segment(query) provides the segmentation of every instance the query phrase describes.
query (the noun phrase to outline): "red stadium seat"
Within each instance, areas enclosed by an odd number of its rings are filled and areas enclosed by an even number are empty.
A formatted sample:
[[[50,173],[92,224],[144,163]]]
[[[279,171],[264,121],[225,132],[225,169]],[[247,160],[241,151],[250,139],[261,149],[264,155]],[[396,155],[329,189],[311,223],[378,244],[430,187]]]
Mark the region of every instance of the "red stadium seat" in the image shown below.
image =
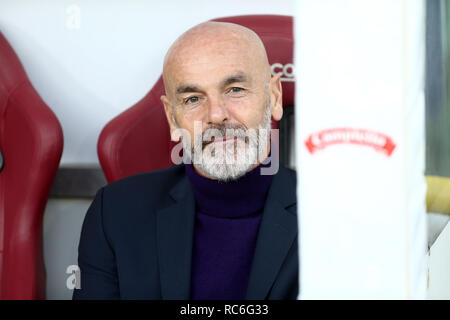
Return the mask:
[[[113,119],[104,127],[99,138],[98,147],[99,159],[107,180],[111,182],[138,173],[156,170],[172,166],[170,155],[174,143],[170,141],[169,129],[160,96],[164,94],[164,86],[161,76],[149,93],[136,104]],[[213,20],[239,24],[254,30],[261,38],[265,45],[273,73],[280,73],[282,78],[283,94],[283,106],[294,106],[293,28],[293,18],[289,16],[273,15],[249,15],[223,18]],[[277,127],[277,123],[273,123],[273,127]]]
[[[42,100],[31,84],[18,58],[2,34],[0,32],[0,150],[3,160],[3,167],[0,171],[0,299],[45,299],[45,271],[43,259],[42,227],[43,215],[50,189],[57,170],[63,147],[63,138],[61,126],[53,113]]]

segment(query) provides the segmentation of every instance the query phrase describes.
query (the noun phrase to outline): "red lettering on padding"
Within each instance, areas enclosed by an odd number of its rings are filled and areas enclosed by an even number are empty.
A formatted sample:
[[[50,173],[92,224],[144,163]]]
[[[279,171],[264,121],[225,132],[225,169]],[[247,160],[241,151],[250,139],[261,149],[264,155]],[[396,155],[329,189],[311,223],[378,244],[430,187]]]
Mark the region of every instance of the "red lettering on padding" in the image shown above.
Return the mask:
[[[378,151],[383,153],[389,157],[393,152],[396,147],[396,145],[390,137],[381,133],[365,129],[343,128],[334,128],[325,130],[310,134],[304,144],[312,155],[317,151],[325,148],[328,146],[338,144],[350,144],[363,145],[371,147]]]

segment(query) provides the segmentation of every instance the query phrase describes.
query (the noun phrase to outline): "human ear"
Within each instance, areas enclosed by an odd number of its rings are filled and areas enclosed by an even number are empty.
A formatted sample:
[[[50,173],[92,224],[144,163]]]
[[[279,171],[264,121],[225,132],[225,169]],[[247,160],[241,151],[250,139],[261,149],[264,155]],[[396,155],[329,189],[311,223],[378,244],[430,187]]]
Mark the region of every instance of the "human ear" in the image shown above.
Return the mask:
[[[160,98],[164,106],[166,117],[169,125],[171,138],[172,141],[177,142],[180,140],[180,131],[177,126],[175,122],[172,105],[165,95],[162,95]]]
[[[272,105],[271,106],[271,113],[272,117],[275,121],[279,121],[282,117],[283,113],[282,94],[282,89],[280,77],[279,75],[274,75],[270,80],[269,89],[270,87],[270,96]]]

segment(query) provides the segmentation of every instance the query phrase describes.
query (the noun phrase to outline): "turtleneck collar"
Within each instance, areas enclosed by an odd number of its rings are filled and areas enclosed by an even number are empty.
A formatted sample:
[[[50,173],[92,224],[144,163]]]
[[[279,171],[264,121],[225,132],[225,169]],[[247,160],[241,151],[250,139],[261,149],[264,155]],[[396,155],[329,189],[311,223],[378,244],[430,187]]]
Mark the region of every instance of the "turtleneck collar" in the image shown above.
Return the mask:
[[[226,182],[210,179],[199,174],[192,164],[185,164],[186,172],[187,176],[193,187],[194,195],[196,200],[197,210],[204,214],[221,218],[236,218],[248,216],[260,212],[264,206],[268,191],[272,181],[272,175],[261,175],[260,168],[270,166],[270,162],[267,164],[260,164],[243,176],[234,181]]]

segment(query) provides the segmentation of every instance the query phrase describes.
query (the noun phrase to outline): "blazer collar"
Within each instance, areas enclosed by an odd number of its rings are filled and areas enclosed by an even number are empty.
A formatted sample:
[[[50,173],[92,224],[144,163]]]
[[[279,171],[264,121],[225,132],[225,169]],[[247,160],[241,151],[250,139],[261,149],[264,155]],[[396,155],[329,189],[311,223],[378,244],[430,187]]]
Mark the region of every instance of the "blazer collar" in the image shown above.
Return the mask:
[[[166,199],[166,206],[157,211],[157,237],[162,299],[186,300],[190,299],[191,264],[194,233],[195,209],[195,202],[192,188],[185,174],[182,179],[169,191],[170,199]],[[285,168],[280,167],[278,173],[274,176],[267,198],[259,231],[247,290],[246,299],[265,299],[287,254],[297,234],[297,219],[295,213],[286,210],[296,203],[296,195],[295,182]]]
[[[289,174],[286,168],[280,167],[278,172],[273,178],[272,184],[269,190],[258,235],[246,296],[246,300],[262,300],[267,298],[269,292],[282,265],[286,258],[287,254],[297,235],[297,219],[295,207],[293,207],[296,203],[296,184],[294,179]]]
[[[160,275],[161,291],[162,299],[173,300],[186,300],[190,299],[191,260],[192,253],[194,228],[195,206],[195,201],[191,186],[185,175],[173,188],[168,192],[173,202],[157,212],[156,220],[157,226],[156,230]]]

